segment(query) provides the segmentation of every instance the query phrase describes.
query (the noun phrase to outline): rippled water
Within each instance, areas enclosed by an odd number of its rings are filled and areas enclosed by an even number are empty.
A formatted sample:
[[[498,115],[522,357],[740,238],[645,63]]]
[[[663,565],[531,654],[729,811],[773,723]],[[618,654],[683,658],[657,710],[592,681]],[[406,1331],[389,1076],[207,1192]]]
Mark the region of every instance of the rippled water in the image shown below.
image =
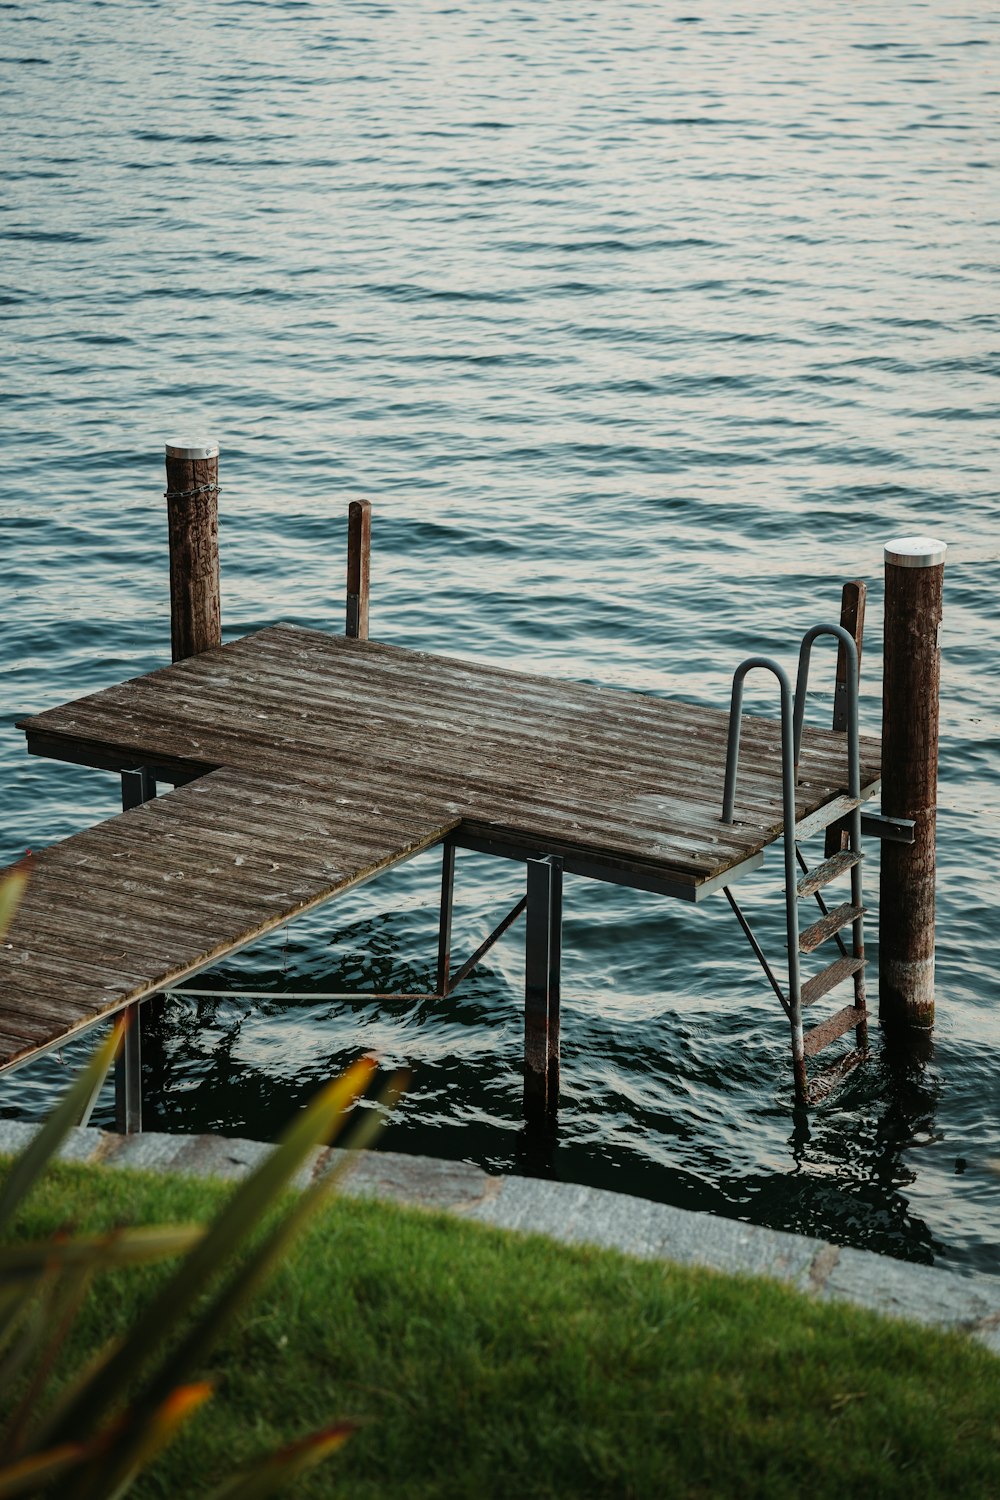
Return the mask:
[[[224,612],[227,636],[280,619],[341,629],[346,502],[360,494],[375,502],[374,636],[389,642],[724,704],[733,665],[751,649],[786,656],[806,625],[836,615],[845,577],[870,581],[864,720],[878,730],[882,541],[919,528],[949,540],[941,765],[938,1031],[928,1064],[894,1072],[881,1055],[798,1128],[790,1116],[786,1026],[721,897],[698,910],[581,881],[567,881],[563,1116],[551,1150],[531,1147],[519,1126],[521,945],[513,934],[446,1005],[281,1001],[281,992],[422,987],[433,959],[438,872],[428,855],[225,965],[211,982],[258,996],[170,1003],[153,1057],[153,1124],[270,1136],[321,1077],[366,1045],[417,1072],[388,1136],[390,1146],[585,1181],[959,1267],[996,1271],[1000,1212],[1000,983],[996,467],[998,324],[996,293],[997,18],[988,4],[714,5],[344,3],[212,0],[165,5],[48,0],[0,5],[0,104],[7,163],[0,206],[0,299],[4,307],[3,578],[0,858],[69,834],[115,810],[114,779],[27,758],[13,719],[160,664],[169,654],[162,444],[211,431],[222,443]],[[457,949],[474,947],[520,882],[517,867],[460,856]],[[80,1046],[2,1080],[0,1111],[39,1116],[62,1084]],[[780,949],[778,888],[761,876],[748,899]],[[815,723],[829,714],[817,677]]]

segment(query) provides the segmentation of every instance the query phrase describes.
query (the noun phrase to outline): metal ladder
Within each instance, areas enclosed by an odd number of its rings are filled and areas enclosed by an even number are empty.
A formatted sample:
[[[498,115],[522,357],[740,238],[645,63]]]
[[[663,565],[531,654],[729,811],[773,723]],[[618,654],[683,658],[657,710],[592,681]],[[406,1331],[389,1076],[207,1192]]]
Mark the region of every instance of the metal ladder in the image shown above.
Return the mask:
[[[858,654],[854,639],[843,626],[821,625],[808,630],[801,643],[794,696],[785,670],[771,658],[749,657],[737,669],[733,679],[722,821],[733,823],[742,720],[743,683],[748,672],[760,667],[776,676],[780,687],[784,866],[788,964],[787,994],[782,988],[729,887],[724,891],[790,1022],[796,1103],[816,1103],[868,1055],[862,881],[860,752],[858,718]],[[797,823],[795,795],[812,644],[824,634],[839,640],[847,653],[847,714],[848,792]],[[846,824],[847,845],[810,871],[797,841],[834,823]],[[854,1002],[804,1031],[802,1012],[849,978],[854,982]],[[853,1028],[856,1047],[810,1078],[806,1063]],[[800,959],[834,939],[840,956],[803,982]],[[820,892],[849,872],[850,900],[830,908]],[[799,902],[814,896],[821,914],[811,925],[800,931]],[[851,927],[850,947],[844,942],[842,931]]]

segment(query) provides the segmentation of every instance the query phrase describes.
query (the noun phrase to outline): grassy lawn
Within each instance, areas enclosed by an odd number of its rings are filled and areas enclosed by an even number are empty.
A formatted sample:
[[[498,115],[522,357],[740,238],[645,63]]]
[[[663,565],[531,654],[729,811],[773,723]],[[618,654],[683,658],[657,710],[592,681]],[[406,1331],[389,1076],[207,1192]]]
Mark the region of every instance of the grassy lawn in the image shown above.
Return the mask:
[[[958,1337],[936,1335],[841,1306],[819,1306],[773,1284],[639,1262],[608,1252],[576,1250],[389,1206],[336,1200],[320,1217],[213,1362],[218,1393],[135,1493],[187,1500],[239,1464],[339,1415],[365,1420],[348,1445],[295,1490],[300,1496],[401,1497],[627,1497],[940,1496],[1000,1496],[1000,1361]],[[82,1228],[209,1218],[229,1189],[192,1180],[63,1166],[53,1170],[23,1212],[18,1231],[35,1237],[72,1221]],[[153,1268],[106,1277],[80,1320],[78,1355],[126,1325],[163,1271]]]

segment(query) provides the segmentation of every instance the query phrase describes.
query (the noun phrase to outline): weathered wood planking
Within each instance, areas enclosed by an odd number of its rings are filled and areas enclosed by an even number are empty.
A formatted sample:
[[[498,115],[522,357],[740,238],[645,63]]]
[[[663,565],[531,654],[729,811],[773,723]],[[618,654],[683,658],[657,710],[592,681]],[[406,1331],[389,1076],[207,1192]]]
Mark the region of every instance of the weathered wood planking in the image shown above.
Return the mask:
[[[463,814],[502,826],[512,805],[550,809],[557,821],[599,826],[598,846],[617,826],[638,836],[633,852],[648,853],[651,837],[680,832],[693,853],[708,842],[708,868],[717,869],[716,847],[758,848],[772,836],[781,815],[774,723],[750,717],[744,735],[735,832],[720,825],[718,811],[727,719],[725,711],[566,683],[281,626],[25,722],[30,747],[54,753],[62,746],[76,755],[126,765],[155,749],[164,763],[183,773],[223,764],[272,771],[283,781],[298,779],[293,764],[340,776],[351,793],[380,790],[402,778],[409,797],[440,798],[444,787]],[[843,786],[843,738],[829,733],[807,730],[802,761],[799,814],[832,798]],[[865,781],[878,777],[878,743],[865,741]]]
[[[0,1066],[6,1066],[83,1028],[102,1015],[178,981],[313,906],[440,841],[458,822],[395,810],[390,818],[341,823],[335,796],[317,791],[307,800],[288,797],[268,820],[260,810],[273,807],[271,783],[261,785],[252,773],[222,770],[48,848],[36,857],[26,896],[0,949]]]
[[[640,885],[659,878],[690,895],[760,851],[782,832],[778,725],[762,717],[745,720],[735,824],[720,823],[728,713],[720,710],[457,661],[288,626],[277,626],[21,722],[31,751],[115,770],[146,764],[187,786],[44,851],[0,959],[0,1068],[186,976],[321,901],[461,829],[471,837],[580,857],[591,868]],[[828,731],[805,731],[797,805],[800,819],[843,794],[846,776],[845,737]],[[867,738],[862,745],[862,784],[873,791],[879,776],[879,744]]]

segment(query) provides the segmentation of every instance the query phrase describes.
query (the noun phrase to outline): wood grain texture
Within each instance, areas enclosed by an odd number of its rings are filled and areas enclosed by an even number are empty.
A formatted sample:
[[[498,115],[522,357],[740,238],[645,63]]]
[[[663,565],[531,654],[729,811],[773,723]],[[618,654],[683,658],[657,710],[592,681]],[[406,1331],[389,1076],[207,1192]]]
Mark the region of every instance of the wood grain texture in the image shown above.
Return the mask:
[[[907,845],[885,843],[880,872],[879,1015],[890,1033],[930,1027],[934,1020],[937,784],[944,565],[908,568],[885,562],[883,729],[887,753],[882,809],[887,816],[914,819],[914,843]]]
[[[352,501],[349,507],[347,579],[346,636],[367,641],[369,632],[369,607],[371,540],[371,504],[367,501]]]
[[[779,726],[760,716],[745,719],[735,823],[720,822],[728,711],[511,671],[280,624],[21,722],[31,750],[113,770],[144,764],[161,767],[188,784],[44,851],[0,958],[0,1068],[186,976],[304,911],[459,830],[529,849],[587,859],[625,882],[663,876],[679,889],[693,889],[762,850],[782,833]],[[796,801],[800,819],[845,795],[846,753],[843,734],[806,729]],[[879,743],[862,741],[862,782],[868,791],[879,784]]]
[[[221,644],[221,617],[218,534],[218,456],[195,459],[177,457],[168,450],[166,457],[166,493],[169,547],[172,655],[175,662]]]

